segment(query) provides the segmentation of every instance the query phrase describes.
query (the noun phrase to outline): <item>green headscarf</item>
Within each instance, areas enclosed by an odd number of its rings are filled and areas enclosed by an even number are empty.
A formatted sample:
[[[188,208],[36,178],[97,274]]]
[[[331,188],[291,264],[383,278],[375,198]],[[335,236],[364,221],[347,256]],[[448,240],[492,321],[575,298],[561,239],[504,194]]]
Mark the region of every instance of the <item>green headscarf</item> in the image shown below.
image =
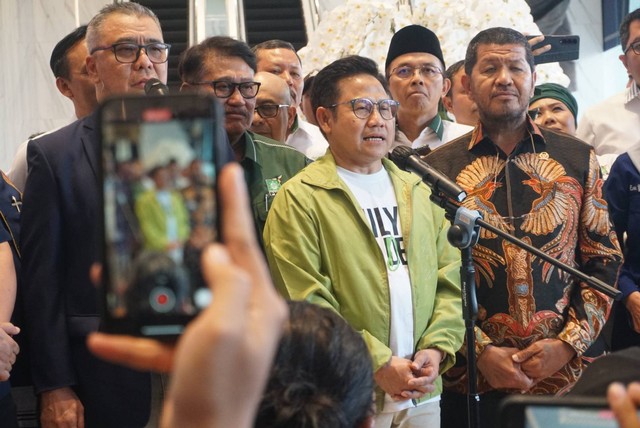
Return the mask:
[[[548,98],[557,100],[566,105],[573,115],[575,122],[577,126],[577,119],[578,107],[577,102],[573,95],[569,91],[568,89],[558,84],[552,83],[545,83],[535,87],[533,96],[530,100],[529,106],[538,100]]]

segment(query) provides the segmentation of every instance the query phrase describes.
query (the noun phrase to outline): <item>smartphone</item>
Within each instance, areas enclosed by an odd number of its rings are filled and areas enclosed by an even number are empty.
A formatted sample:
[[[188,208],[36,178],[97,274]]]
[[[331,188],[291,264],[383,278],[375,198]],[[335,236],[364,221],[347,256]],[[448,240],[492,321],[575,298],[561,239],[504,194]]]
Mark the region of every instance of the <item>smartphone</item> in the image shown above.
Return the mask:
[[[532,47],[532,51],[547,45],[551,45],[551,49],[544,53],[534,56],[534,61],[536,65],[540,64],[576,60],[579,58],[579,54],[580,36],[576,35],[544,35],[545,39],[541,42],[533,46]],[[536,35],[528,35],[527,40],[538,36]]]
[[[217,177],[225,158],[223,118],[218,102],[208,96],[175,94],[164,96],[128,96],[109,99],[101,105],[99,115],[103,215],[102,224],[103,235],[102,280],[102,331],[163,339],[173,339],[180,335],[189,321],[208,305],[212,297],[200,271],[200,254],[206,245],[219,239],[219,203],[216,189]]]
[[[507,398],[502,402],[499,415],[499,428],[535,428],[539,427],[572,428],[617,428],[618,424],[604,397],[589,397],[567,396],[562,397],[548,396],[537,396],[515,395]]]

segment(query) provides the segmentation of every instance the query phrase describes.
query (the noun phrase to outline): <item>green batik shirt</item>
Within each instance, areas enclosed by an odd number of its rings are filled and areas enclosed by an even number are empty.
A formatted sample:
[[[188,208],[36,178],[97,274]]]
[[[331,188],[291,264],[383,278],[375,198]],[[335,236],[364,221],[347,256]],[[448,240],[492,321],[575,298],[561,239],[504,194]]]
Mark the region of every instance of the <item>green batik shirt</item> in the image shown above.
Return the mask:
[[[244,171],[249,193],[254,221],[259,242],[263,247],[263,231],[269,209],[276,194],[283,184],[312,161],[293,148],[266,137],[248,131],[243,134],[245,149],[244,157],[240,162]]]

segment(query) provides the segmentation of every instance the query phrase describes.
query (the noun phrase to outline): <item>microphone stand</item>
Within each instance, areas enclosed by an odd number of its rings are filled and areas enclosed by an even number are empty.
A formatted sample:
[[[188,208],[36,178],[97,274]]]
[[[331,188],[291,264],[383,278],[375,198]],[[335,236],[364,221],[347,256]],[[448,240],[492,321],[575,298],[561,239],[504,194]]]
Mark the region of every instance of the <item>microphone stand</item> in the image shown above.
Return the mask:
[[[436,204],[445,210],[445,216],[453,223],[448,232],[447,236],[450,243],[461,250],[461,293],[463,318],[465,322],[465,331],[467,342],[467,365],[468,387],[467,402],[468,428],[480,428],[480,396],[477,391],[477,379],[474,330],[478,309],[476,295],[475,272],[472,253],[473,246],[478,242],[480,227],[487,229],[495,234],[546,261],[561,270],[567,272],[585,282],[591,287],[615,300],[619,300],[623,297],[621,292],[596,278],[585,274],[578,270],[561,262],[538,249],[505,232],[483,220],[480,212],[470,210],[455,203],[444,194],[433,188],[430,199]]]

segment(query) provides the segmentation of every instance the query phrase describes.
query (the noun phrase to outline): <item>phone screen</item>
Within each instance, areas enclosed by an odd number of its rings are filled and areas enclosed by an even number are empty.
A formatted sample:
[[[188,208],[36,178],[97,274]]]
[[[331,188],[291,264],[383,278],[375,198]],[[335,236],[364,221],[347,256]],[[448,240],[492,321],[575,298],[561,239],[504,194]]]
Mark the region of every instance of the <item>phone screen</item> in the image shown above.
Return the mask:
[[[511,395],[501,402],[499,414],[499,427],[504,428],[594,428],[616,428],[618,424],[613,413],[610,409],[604,396],[593,397],[589,396],[564,396],[560,397],[548,395]]]
[[[155,337],[172,337],[180,334],[189,320],[209,304],[212,296],[204,281],[200,268],[200,255],[206,245],[218,239],[216,177],[219,167],[216,157],[216,122],[210,99],[183,97],[147,97],[118,100],[104,106],[101,115],[104,219],[104,258],[103,275],[105,316],[108,331]]]
[[[613,414],[609,409],[603,408],[577,407],[553,406],[536,406],[527,406],[525,410],[525,428],[546,428],[550,427],[565,428],[616,428],[618,425]]]

